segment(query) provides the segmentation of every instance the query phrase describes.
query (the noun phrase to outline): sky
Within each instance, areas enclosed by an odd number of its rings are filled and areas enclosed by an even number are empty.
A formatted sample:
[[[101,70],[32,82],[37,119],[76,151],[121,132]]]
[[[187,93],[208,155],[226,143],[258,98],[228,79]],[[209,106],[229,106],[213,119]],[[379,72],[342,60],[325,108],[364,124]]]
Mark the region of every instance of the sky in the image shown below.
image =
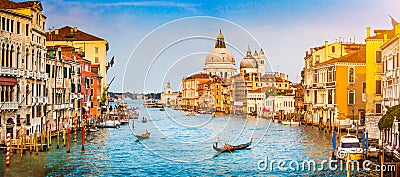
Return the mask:
[[[115,55],[115,64],[107,73],[108,83],[115,76],[114,82],[109,86],[111,91],[122,92],[160,92],[168,80],[175,91],[179,90],[182,78],[191,74],[200,72],[203,68],[207,52],[213,48],[216,37],[221,29],[227,43],[234,56],[238,67],[248,46],[253,50],[263,49],[270,64],[266,70],[287,73],[292,83],[301,81],[300,74],[304,64],[305,51],[310,48],[323,45],[325,40],[331,43],[339,40],[348,42],[355,39],[357,43],[365,43],[366,27],[369,26],[373,29],[392,29],[389,14],[400,21],[400,0],[306,0],[302,1],[294,0],[271,0],[263,1],[229,0],[213,1],[209,0],[197,1],[162,1],[94,0],[42,0],[43,12],[47,17],[47,28],[60,28],[67,25],[74,27],[107,40],[111,46],[107,54],[108,61]]]

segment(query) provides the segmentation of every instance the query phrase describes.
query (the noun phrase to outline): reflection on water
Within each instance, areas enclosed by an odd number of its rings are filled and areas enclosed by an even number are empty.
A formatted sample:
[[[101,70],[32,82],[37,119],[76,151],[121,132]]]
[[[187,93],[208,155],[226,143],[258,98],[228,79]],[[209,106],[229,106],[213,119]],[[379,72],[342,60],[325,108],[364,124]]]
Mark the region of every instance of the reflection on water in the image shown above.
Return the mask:
[[[230,118],[220,115],[213,118],[209,115],[198,115],[194,117],[187,117],[184,112],[167,108],[164,112],[154,108],[147,110],[141,106],[139,102],[130,102],[140,106],[140,117],[145,116],[150,120],[146,123],[142,123],[140,119],[135,120],[134,134],[141,134],[147,129],[151,133],[150,138],[137,143],[128,125],[118,129],[104,129],[87,135],[87,143],[85,147],[85,151],[81,151],[81,142],[72,143],[71,154],[66,154],[66,147],[61,146],[60,149],[56,149],[56,140],[54,140],[50,152],[43,152],[38,155],[28,153],[22,156],[15,154],[11,157],[10,167],[0,169],[0,174],[7,176],[54,176],[65,175],[106,176],[121,175],[150,176],[167,174],[174,175],[193,176],[228,175],[235,176],[242,175],[246,176],[259,175],[286,176],[311,175],[310,172],[259,171],[256,164],[267,155],[269,159],[280,160],[294,160],[298,161],[312,159],[320,161],[328,159],[331,155],[330,134],[319,131],[310,127],[290,127],[275,123],[268,119],[247,119],[236,117]],[[216,153],[211,146],[217,137],[220,137],[221,143],[239,144],[248,142],[250,137],[253,137],[253,145],[251,150],[244,150],[231,153],[224,153],[214,157]],[[5,164],[5,154],[0,152],[0,163]],[[332,175],[330,171],[319,172],[319,175]]]

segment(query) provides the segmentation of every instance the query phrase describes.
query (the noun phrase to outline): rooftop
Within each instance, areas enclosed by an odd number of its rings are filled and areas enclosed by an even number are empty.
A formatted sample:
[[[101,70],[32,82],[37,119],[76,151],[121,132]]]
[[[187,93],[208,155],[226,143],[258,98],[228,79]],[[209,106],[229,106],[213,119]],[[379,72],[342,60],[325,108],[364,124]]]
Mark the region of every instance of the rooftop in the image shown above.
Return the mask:
[[[33,7],[37,7],[41,10],[43,10],[43,9],[41,5],[40,1],[33,1],[19,2],[15,2],[8,0],[0,0],[0,9],[15,9],[24,8]]]
[[[334,63],[340,62],[355,63],[366,63],[366,50],[367,49],[363,48],[357,51],[358,52],[351,53],[342,57],[334,59],[329,60],[318,64],[315,66],[319,66]]]
[[[65,40],[72,41],[104,41],[104,39],[100,38],[88,33],[81,31],[77,28],[73,28],[69,26],[66,26],[59,29],[56,29],[52,31],[49,31],[47,34],[46,40],[49,41],[67,41]]]

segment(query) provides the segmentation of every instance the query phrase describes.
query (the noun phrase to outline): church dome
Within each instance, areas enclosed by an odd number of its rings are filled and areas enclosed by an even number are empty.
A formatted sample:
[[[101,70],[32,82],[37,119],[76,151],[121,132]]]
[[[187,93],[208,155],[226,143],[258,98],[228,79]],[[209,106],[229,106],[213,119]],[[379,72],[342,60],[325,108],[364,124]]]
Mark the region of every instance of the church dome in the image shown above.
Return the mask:
[[[250,48],[248,48],[247,53],[245,59],[244,57],[240,63],[240,68],[258,68],[258,66],[257,62],[253,56],[252,56]]]
[[[210,51],[209,52],[206,58],[205,64],[212,63],[230,63],[234,64],[235,62],[234,58],[231,52],[231,51],[226,48],[215,48]]]
[[[258,68],[258,66],[257,61],[253,58],[244,58],[240,63],[240,68]]]

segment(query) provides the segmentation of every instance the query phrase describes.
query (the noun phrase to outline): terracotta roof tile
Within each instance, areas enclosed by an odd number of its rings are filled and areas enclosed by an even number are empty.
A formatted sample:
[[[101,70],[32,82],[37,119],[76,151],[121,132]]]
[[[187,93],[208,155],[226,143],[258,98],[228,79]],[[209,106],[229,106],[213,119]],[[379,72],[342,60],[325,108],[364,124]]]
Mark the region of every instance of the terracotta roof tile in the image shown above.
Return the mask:
[[[395,35],[395,31],[393,30],[374,30],[374,31],[376,35],[374,36],[372,36],[366,39],[382,39],[384,38],[384,34],[387,34],[387,38],[390,39],[394,37]]]
[[[339,58],[329,60],[318,64],[317,66],[319,66],[334,63],[340,62],[357,63],[366,63],[366,50],[364,47],[356,52],[349,54]]]
[[[195,74],[188,77],[183,80],[192,79],[202,78],[205,79],[211,79],[210,75],[208,74],[201,73],[199,74]]]
[[[40,1],[33,1],[19,2],[15,2],[8,0],[0,0],[0,9],[16,9],[21,8],[34,7],[35,5],[39,6],[37,7],[42,10],[43,9],[41,5]]]
[[[100,41],[105,39],[100,38],[82,31],[81,32],[78,28],[75,33],[74,28],[73,28],[69,26],[66,26],[59,29],[55,29],[58,30],[58,34],[56,36],[55,31],[56,30],[47,33],[46,41],[65,41],[67,40],[70,41]]]

